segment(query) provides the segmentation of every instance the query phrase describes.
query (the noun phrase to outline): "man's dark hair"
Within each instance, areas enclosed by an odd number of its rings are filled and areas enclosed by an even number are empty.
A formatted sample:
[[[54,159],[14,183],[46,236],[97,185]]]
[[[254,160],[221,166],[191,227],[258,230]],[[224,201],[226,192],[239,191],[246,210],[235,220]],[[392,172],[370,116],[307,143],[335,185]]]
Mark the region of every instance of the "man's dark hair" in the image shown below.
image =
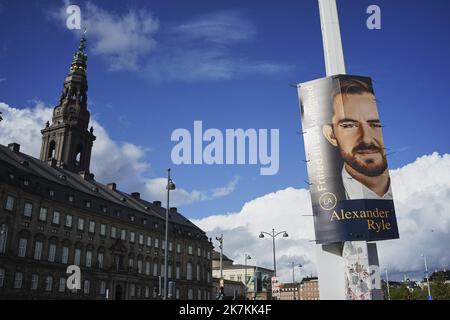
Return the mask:
[[[339,86],[335,91],[332,97],[333,101],[338,94],[346,95],[347,94],[358,94],[369,93],[374,95],[373,88],[369,78],[363,78],[348,77],[342,78],[337,79]]]

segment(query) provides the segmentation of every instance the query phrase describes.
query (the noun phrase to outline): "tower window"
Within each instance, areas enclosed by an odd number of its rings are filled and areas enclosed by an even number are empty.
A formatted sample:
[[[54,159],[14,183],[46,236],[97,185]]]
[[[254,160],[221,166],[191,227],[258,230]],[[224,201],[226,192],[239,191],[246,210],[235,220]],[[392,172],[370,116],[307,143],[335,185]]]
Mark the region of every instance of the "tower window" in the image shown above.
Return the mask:
[[[75,164],[76,166],[80,166],[81,164],[81,159],[82,155],[83,147],[80,143],[79,145],[77,145],[75,156]]]
[[[50,143],[48,151],[48,158],[51,159],[55,157],[56,143],[53,139]]]

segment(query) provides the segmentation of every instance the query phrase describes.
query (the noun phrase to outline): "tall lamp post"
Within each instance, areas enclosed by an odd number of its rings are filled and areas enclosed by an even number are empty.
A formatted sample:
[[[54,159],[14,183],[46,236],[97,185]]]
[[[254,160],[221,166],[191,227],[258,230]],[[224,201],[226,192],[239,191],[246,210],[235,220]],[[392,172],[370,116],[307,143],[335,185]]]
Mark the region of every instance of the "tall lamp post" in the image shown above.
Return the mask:
[[[248,293],[247,284],[247,260],[251,259],[251,255],[250,257],[246,252],[245,254],[245,267],[244,278],[245,292],[245,296],[244,300],[245,300],[249,299],[247,297]]]
[[[431,299],[431,292],[429,280],[427,264],[426,255],[422,254],[422,255],[424,259],[425,269],[427,282],[428,292],[428,299]]]
[[[175,190],[175,185],[171,179],[170,177],[170,173],[171,169],[169,167],[168,172],[168,177],[166,189],[167,189],[167,204],[165,222],[165,245],[164,266],[164,284],[163,293],[164,291],[163,299],[167,301],[168,291],[168,273],[167,275],[168,267],[168,236],[169,214],[169,202],[170,190]]]
[[[220,253],[220,279],[223,279],[223,268],[222,263],[223,247],[223,235],[222,233],[220,237],[216,237],[216,239],[219,243]]]
[[[295,263],[293,262],[291,262],[292,266],[292,279],[294,287],[294,289],[296,289],[295,284],[295,266],[299,267],[300,269],[302,266],[301,264],[295,265]],[[294,290],[294,300],[296,300],[296,290]]]
[[[259,238],[264,238],[265,236],[263,235],[267,235],[273,238],[273,255],[274,273],[275,278],[276,276],[276,262],[275,243],[275,239],[277,236],[282,234],[283,237],[288,237],[288,235],[286,231],[282,231],[277,233],[276,234],[274,229],[272,229],[272,233],[266,232],[264,232],[264,231],[260,233]]]
[[[386,280],[387,290],[388,300],[390,300],[390,295],[389,280],[388,275],[388,271],[387,269],[385,270],[386,274]]]

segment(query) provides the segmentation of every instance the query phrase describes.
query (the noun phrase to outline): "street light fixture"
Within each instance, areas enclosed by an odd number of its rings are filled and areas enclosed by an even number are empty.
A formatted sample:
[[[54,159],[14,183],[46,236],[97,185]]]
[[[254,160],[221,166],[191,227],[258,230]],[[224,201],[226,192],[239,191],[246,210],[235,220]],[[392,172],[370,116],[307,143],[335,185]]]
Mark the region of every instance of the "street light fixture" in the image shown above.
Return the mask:
[[[222,233],[220,237],[216,237],[216,239],[219,243],[220,253],[220,279],[223,279],[223,270],[222,263],[223,247],[223,235]]]
[[[428,292],[428,299],[431,299],[431,292],[429,280],[427,264],[426,255],[422,254],[422,256],[424,259],[425,269],[427,282]]]
[[[276,260],[275,255],[276,257],[275,250],[275,238],[280,235],[282,234],[283,237],[288,237],[288,235],[286,231],[282,231],[275,234],[275,230],[273,229],[272,228],[272,233],[266,232],[264,232],[264,231],[260,233],[259,238],[264,238],[266,234],[267,235],[273,238],[273,253],[274,271],[274,275],[276,278]]]
[[[171,169],[169,167],[168,172],[168,178],[166,187],[167,191],[167,204],[165,222],[165,245],[164,266],[164,284],[163,293],[164,291],[163,299],[167,301],[168,291],[168,273],[167,275],[168,267],[168,236],[169,214],[169,202],[170,190],[175,190],[176,187],[170,177],[170,173]]]
[[[296,300],[296,296],[295,291],[296,293],[295,278],[295,266],[299,267],[300,269],[302,266],[301,264],[295,265],[295,263],[293,262],[291,262],[292,266],[292,273],[294,289],[294,300]]]
[[[249,260],[251,259],[251,255],[250,257],[246,252],[245,255],[245,273],[244,277],[245,291],[245,296],[244,300],[245,300],[249,299],[247,297],[248,293],[247,282],[248,284],[247,279],[247,260]]]

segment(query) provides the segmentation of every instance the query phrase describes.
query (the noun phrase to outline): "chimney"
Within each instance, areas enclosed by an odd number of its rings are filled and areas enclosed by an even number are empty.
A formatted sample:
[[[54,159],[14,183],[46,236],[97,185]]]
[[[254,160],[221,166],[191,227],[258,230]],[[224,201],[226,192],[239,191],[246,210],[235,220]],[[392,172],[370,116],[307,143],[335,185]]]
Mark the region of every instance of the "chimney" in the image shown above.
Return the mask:
[[[135,199],[139,200],[140,198],[140,193],[138,192],[135,192],[131,193],[131,196]]]
[[[9,145],[8,143],[8,147],[12,152],[19,153],[20,151],[20,144],[14,143],[10,143]]]
[[[108,183],[107,186],[110,190],[115,191],[116,191],[116,183],[112,182],[114,183]]]
[[[161,207],[161,201],[153,201],[153,204],[158,207]]]
[[[177,211],[177,207],[171,207],[169,211],[172,213],[176,213]]]

